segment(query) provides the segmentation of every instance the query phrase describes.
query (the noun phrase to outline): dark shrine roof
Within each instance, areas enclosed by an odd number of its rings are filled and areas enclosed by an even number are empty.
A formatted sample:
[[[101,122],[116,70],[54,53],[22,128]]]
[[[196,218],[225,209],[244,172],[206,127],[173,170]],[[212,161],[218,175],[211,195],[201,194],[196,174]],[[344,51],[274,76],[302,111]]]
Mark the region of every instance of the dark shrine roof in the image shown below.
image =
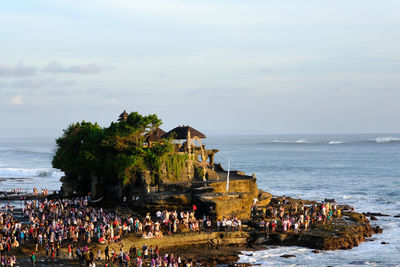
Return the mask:
[[[157,142],[161,140],[163,135],[167,133],[163,130],[159,128],[158,128],[149,133],[149,134],[146,139],[146,141],[147,143],[152,142]]]
[[[190,132],[190,136],[191,138],[196,137],[201,139],[206,137],[204,134],[193,128],[189,126],[178,126],[162,136],[162,138],[171,137],[177,140],[180,140],[187,139],[188,133],[189,132]]]
[[[128,112],[127,114],[126,110],[124,110],[123,113],[120,114],[119,117],[118,121],[125,121],[127,119],[128,115]]]

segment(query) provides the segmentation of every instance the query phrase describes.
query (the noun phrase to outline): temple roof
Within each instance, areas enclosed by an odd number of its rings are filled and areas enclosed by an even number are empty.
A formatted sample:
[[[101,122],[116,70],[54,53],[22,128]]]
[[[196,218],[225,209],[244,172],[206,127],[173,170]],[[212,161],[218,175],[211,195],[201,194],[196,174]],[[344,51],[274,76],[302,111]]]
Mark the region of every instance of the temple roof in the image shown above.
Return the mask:
[[[124,110],[123,113],[120,114],[118,120],[119,121],[126,121],[126,120],[128,116],[128,112],[127,114],[126,110]]]
[[[149,133],[149,134],[146,139],[146,141],[147,143],[152,142],[156,142],[161,140],[163,135],[167,133],[163,130],[159,128],[158,128]]]
[[[188,126],[179,126],[173,129],[167,133],[162,136],[162,138],[171,137],[172,137],[177,140],[180,140],[187,139],[188,135],[189,131],[190,132],[190,136],[191,138],[195,137],[200,138],[206,138],[206,136],[202,133],[195,129],[187,125]]]

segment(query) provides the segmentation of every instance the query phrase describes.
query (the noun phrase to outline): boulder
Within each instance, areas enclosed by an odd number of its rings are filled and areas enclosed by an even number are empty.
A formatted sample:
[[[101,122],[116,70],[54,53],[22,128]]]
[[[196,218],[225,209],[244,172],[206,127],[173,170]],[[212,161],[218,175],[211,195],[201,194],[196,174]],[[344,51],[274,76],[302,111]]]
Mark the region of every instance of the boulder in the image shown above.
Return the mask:
[[[371,229],[376,233],[381,233],[384,231],[378,226],[374,227]]]
[[[279,257],[288,258],[297,257],[295,255],[289,254],[284,254]]]
[[[380,212],[377,213],[373,212],[368,212],[366,213],[362,213],[366,216],[376,216],[374,217],[379,216],[386,217],[391,216],[387,214],[383,214]]]

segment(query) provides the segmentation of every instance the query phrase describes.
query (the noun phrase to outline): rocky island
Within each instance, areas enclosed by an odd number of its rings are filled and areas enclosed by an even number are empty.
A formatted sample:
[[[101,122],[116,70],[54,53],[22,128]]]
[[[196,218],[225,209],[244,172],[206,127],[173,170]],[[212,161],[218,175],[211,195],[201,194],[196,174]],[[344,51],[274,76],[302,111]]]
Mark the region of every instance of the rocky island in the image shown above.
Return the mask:
[[[25,202],[24,214],[27,227],[35,229],[37,221],[44,217],[42,224],[49,229],[39,236],[29,235],[32,245],[28,242],[18,248],[18,253],[26,256],[32,251],[34,242],[39,257],[49,252],[45,244],[58,247],[63,255],[73,255],[72,246],[83,255],[75,257],[90,265],[93,261],[93,252],[101,251],[97,263],[112,266],[113,262],[136,264],[144,259],[148,264],[159,255],[169,254],[168,262],[172,255],[178,255],[190,263],[189,259],[198,260],[208,265],[236,263],[240,251],[264,249],[266,245],[299,246],[313,248],[316,253],[320,250],[350,249],[360,244],[373,234],[383,231],[378,227],[372,227],[365,215],[356,212],[349,206],[339,205],[333,200],[325,200],[321,203],[282,196],[275,196],[258,189],[255,174],[250,176],[239,171],[225,170],[221,164],[214,163],[214,157],[218,150],[206,148],[202,141],[207,136],[189,126],[179,126],[167,132],[160,129],[161,121],[156,115],[143,116],[136,112],[128,114],[125,110],[116,121],[106,128],[87,122],[71,124],[57,141],[57,148],[52,165],[64,172],[60,195],[47,196],[50,200],[41,200],[39,207],[35,203]],[[65,257],[65,261],[72,264],[78,260]],[[115,256],[115,261],[106,257],[108,253]],[[61,225],[58,231],[54,224]]]

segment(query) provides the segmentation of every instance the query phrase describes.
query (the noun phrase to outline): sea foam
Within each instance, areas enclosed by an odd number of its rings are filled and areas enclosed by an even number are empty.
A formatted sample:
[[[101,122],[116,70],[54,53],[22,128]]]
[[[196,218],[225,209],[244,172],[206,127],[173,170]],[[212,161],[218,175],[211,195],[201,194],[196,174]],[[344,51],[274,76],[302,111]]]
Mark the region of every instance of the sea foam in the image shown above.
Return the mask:
[[[39,177],[44,178],[42,177],[60,178],[63,176],[63,172],[60,171],[55,169],[38,169],[32,168],[34,169],[24,168],[0,168],[0,178],[32,178]]]
[[[269,143],[293,143],[291,144],[296,143],[309,143],[309,141],[305,139],[301,139],[297,140],[277,140],[269,141]]]
[[[381,143],[396,142],[400,141],[400,138],[396,137],[377,137],[376,139],[375,137],[375,141],[378,143]]]
[[[335,144],[342,144],[345,142],[341,141],[337,141],[333,140],[331,142],[330,140],[328,144],[332,145]]]

